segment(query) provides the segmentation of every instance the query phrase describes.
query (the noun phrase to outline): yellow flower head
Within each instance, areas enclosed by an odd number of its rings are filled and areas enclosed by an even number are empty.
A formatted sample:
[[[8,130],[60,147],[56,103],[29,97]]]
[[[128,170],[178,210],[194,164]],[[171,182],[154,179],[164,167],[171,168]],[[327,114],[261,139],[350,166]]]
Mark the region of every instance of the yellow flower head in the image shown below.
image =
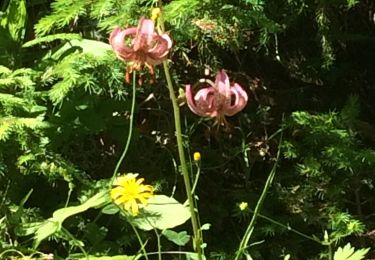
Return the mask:
[[[139,203],[143,204],[146,207],[148,203],[148,199],[153,196],[154,188],[150,185],[145,185],[141,183],[145,180],[142,178],[137,179],[138,174],[131,174],[131,173],[123,176],[117,177],[113,183],[114,187],[111,191],[111,197],[115,204],[123,206],[125,210],[131,212],[133,216],[139,215]]]
[[[248,203],[246,202],[241,202],[239,205],[240,210],[243,211],[247,209],[248,207]]]
[[[201,154],[199,152],[195,152],[193,155],[194,161],[200,161],[201,159]]]

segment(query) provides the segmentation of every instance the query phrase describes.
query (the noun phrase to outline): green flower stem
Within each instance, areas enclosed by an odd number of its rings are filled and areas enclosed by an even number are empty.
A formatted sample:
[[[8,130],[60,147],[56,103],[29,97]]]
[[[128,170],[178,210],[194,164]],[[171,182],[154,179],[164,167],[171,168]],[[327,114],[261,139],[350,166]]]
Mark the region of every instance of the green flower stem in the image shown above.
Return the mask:
[[[131,226],[134,232],[135,233],[139,243],[140,243],[142,253],[146,260],[149,260],[148,255],[145,249],[145,247],[147,242],[147,240],[144,244],[141,238],[139,233],[135,227],[130,221],[129,223]]]
[[[80,244],[78,241],[76,244],[77,239],[65,228],[63,227],[62,226],[61,231],[65,233],[65,235],[67,235],[68,239],[69,237],[71,241],[69,241],[74,243],[73,245],[77,246],[82,252],[84,255],[86,259],[87,260],[89,260],[89,256],[85,250]]]
[[[284,228],[288,230],[289,231],[293,232],[298,235],[307,239],[313,241],[322,245],[322,243],[320,240],[316,239],[315,238],[305,234],[289,226],[279,222],[266,216],[259,213],[258,214],[259,217],[264,219],[274,224]],[[249,211],[253,212],[255,211],[251,210]]]
[[[177,143],[180,162],[182,172],[187,196],[191,215],[191,219],[194,235],[193,242],[195,250],[198,256],[198,260],[202,260],[202,250],[201,245],[202,241],[201,236],[199,230],[197,216],[195,211],[194,202],[190,181],[188,169],[186,162],[183,144],[181,126],[180,115],[180,111],[174,91],[173,84],[171,78],[167,61],[163,61],[163,65],[171,100],[172,101],[174,116]]]
[[[238,249],[236,253],[235,260],[239,260],[247,246],[255,226],[256,220],[259,214],[268,191],[273,181],[276,171],[281,151],[280,144],[281,146],[282,138],[282,131],[281,134],[279,144],[279,148],[277,153],[276,160],[270,173],[267,179],[261,195],[254,210],[254,212],[251,220],[249,224],[241,241]]]
[[[132,100],[130,118],[128,135],[125,147],[123,152],[119,160],[118,161],[114,170],[110,184],[111,186],[117,173],[126,155],[129,148],[131,139],[132,139],[133,127],[134,113],[135,109],[136,95],[136,73],[137,72],[133,71],[132,91]]]
[[[193,185],[191,193],[194,197],[195,190],[197,186],[201,171],[200,162],[197,162],[197,171],[195,179]]]
[[[193,245],[198,257],[198,260],[202,260],[202,247],[201,249],[202,242],[202,238],[201,233],[199,228],[199,224],[197,216],[195,209],[195,202],[193,197],[194,195],[192,192],[189,174],[184,151],[182,136],[180,115],[180,111],[176,96],[174,90],[172,80],[170,75],[169,68],[167,61],[163,61],[163,66],[167,82],[167,86],[170,94],[170,98],[172,103],[173,108],[177,143],[181,169],[183,176],[185,188],[188,200],[191,217],[192,226],[194,235],[193,240]],[[160,15],[158,19],[158,24],[162,32],[166,31],[165,30],[163,15]],[[162,0],[158,0],[158,5],[162,10]]]
[[[5,254],[13,252],[19,254],[22,258],[26,258],[26,256],[21,252],[15,249],[8,249],[4,251],[0,254],[0,259],[4,259],[1,257],[5,256]]]
[[[157,230],[154,228],[154,231],[156,235],[157,239],[158,255],[158,260],[162,260],[161,247],[161,242],[160,238],[161,234],[159,234]]]

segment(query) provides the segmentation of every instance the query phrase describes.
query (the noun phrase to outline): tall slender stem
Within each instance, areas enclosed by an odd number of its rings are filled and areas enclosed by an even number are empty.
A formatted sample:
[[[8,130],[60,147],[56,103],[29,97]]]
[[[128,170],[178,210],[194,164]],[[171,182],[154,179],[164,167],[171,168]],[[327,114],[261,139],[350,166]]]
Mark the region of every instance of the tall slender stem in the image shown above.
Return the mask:
[[[157,239],[158,255],[158,260],[162,260],[161,247],[161,243],[160,239],[161,233],[160,235],[156,229],[154,229],[154,231],[156,235]]]
[[[259,213],[258,212],[258,217],[262,218],[274,224],[284,228],[289,231],[293,232],[298,235],[307,239],[313,241],[322,245],[322,242],[315,238],[307,235],[293,228],[288,225],[286,225],[273,219]],[[253,212],[255,211],[251,210],[249,211]]]
[[[173,85],[168,66],[167,61],[163,61],[163,65],[164,69],[171,100],[173,108],[176,134],[177,143],[180,162],[183,177],[191,215],[191,219],[194,235],[194,246],[198,256],[198,259],[201,260],[202,258],[202,250],[201,245],[202,239],[199,230],[197,218],[194,205],[194,201],[190,181],[189,174],[184,151],[182,136],[180,115],[180,111],[174,91]]]
[[[199,224],[195,208],[194,194],[192,192],[189,173],[186,161],[183,144],[181,126],[180,113],[179,104],[178,106],[176,95],[175,96],[172,80],[170,74],[169,67],[167,61],[163,61],[163,66],[164,70],[171,101],[173,108],[175,125],[176,137],[180,162],[181,169],[184,181],[184,184],[188,200],[191,217],[192,226],[194,235],[193,240],[193,245],[195,250],[197,254],[198,260],[202,260],[202,250],[201,246],[202,242],[202,238],[201,233],[199,229]],[[163,15],[159,15],[158,24],[162,32],[165,32],[164,19]],[[162,7],[162,0],[158,0],[158,4],[161,9]]]
[[[247,246],[254,228],[258,214],[259,214],[268,191],[273,181],[278,163],[281,151],[282,133],[281,131],[281,134],[279,144],[279,148],[277,153],[276,160],[270,173],[267,179],[261,195],[254,210],[254,212],[251,220],[249,224],[241,241],[238,249],[236,253],[235,260],[239,260]]]
[[[134,113],[135,109],[136,95],[136,73],[137,72],[133,71],[132,94],[132,100],[130,116],[129,125],[129,129],[126,144],[122,154],[120,158],[117,163],[112,176],[112,180],[110,184],[112,185],[114,179],[126,155],[129,148],[132,137],[133,129]]]
[[[144,244],[141,238],[139,233],[135,227],[131,222],[129,222],[132,228],[135,233],[139,243],[140,243],[142,253],[146,260],[149,260],[147,253],[145,249],[145,245],[146,245],[147,242],[147,240]]]

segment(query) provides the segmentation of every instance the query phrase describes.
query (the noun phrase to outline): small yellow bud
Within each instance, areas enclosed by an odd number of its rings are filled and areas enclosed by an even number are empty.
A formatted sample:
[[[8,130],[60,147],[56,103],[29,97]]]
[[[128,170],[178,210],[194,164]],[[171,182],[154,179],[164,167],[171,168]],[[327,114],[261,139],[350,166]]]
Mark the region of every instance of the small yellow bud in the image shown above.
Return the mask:
[[[201,154],[199,152],[195,152],[193,155],[194,161],[200,161],[201,159]]]
[[[247,209],[248,207],[248,203],[246,202],[241,202],[239,205],[240,210],[243,211]]]
[[[151,14],[151,20],[155,21],[157,19],[161,12],[160,8],[153,8]]]

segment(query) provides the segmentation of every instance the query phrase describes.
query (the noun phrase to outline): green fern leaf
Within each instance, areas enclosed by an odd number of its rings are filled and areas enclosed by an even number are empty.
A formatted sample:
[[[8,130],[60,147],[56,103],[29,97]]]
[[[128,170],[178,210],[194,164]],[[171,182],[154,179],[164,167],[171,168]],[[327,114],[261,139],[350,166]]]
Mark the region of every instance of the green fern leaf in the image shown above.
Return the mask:
[[[0,26],[7,30],[12,39],[16,42],[20,42],[23,39],[25,30],[25,26],[27,17],[26,6],[26,1],[24,0],[10,0],[7,8],[4,15],[1,16],[0,22]]]
[[[86,6],[91,2],[84,0],[58,0],[51,4],[51,6],[53,11],[51,15],[44,17],[39,20],[38,24],[35,25],[35,31],[38,36],[42,36],[45,35],[54,29],[60,29],[68,25],[73,21],[77,21],[79,16],[86,13]]]

